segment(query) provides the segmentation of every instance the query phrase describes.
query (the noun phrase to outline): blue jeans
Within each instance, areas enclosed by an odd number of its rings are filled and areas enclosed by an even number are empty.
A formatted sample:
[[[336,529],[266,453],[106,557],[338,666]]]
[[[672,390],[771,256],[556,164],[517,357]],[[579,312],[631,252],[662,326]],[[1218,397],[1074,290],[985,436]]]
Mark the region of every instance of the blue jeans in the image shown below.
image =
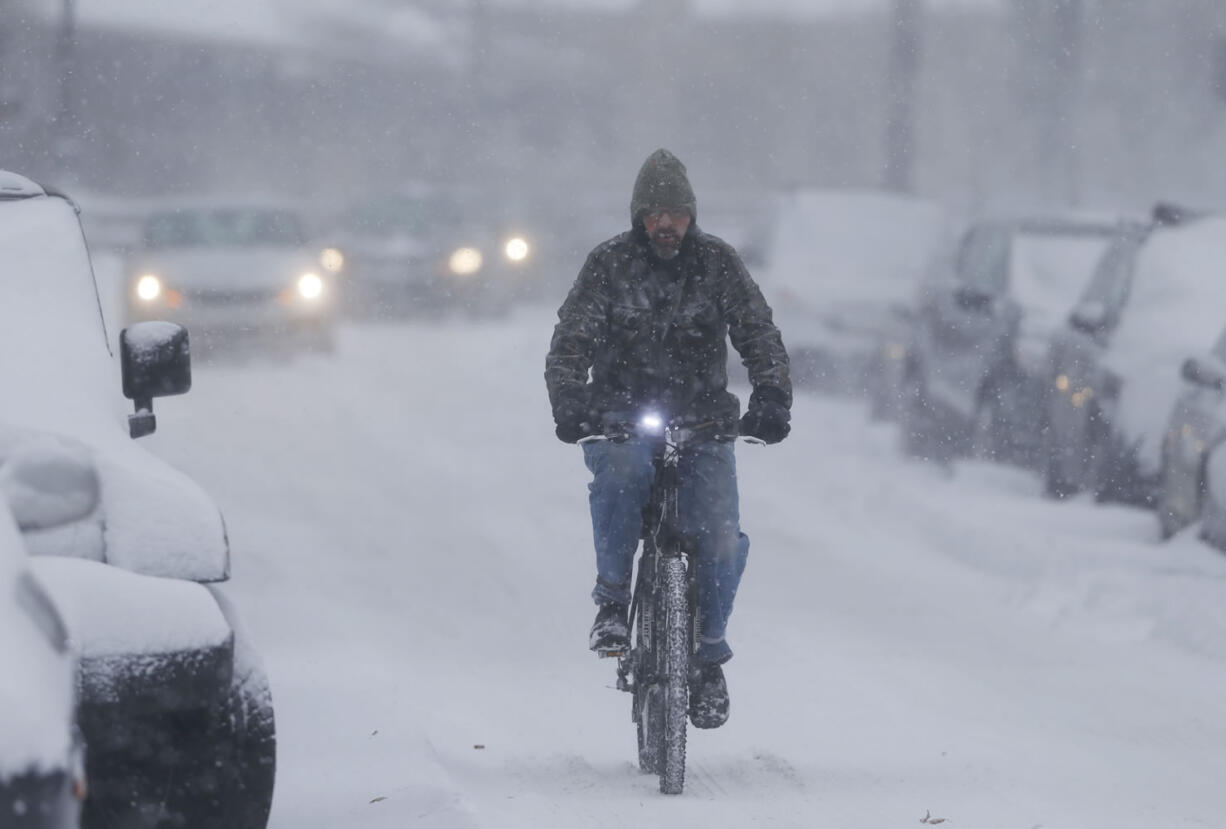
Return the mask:
[[[741,532],[733,443],[711,442],[693,445],[683,453],[678,466],[680,529],[694,544],[691,565],[697,568],[698,603],[701,611],[698,661],[718,664],[732,657],[724,634],[748,555],[749,539]],[[611,602],[630,604],[634,555],[641,535],[643,509],[649,498],[654,473],[651,444],[647,441],[631,439],[624,442],[597,442],[583,445],[586,465],[594,476],[589,488],[598,577],[592,595],[596,603]]]

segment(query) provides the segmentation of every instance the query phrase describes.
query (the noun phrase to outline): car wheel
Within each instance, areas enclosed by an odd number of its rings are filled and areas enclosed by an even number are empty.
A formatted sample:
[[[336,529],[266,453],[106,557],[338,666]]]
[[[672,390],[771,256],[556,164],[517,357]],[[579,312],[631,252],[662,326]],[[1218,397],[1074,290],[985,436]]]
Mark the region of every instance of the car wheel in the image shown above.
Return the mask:
[[[911,376],[905,381],[901,422],[903,452],[909,456],[934,460],[944,460],[948,454],[948,448],[941,445],[941,434],[936,415],[924,389],[923,381],[919,377]]]
[[[1042,463],[1044,490],[1046,496],[1057,499],[1065,499],[1078,493],[1081,488],[1079,484],[1071,480],[1066,473],[1064,459],[1054,440],[1052,432],[1053,428],[1049,420],[1044,432],[1044,436],[1042,444]]]
[[[970,439],[970,454],[972,458],[984,461],[999,461],[1003,446],[999,397],[994,390],[989,389],[983,396],[975,411]]]
[[[212,810],[221,816],[217,826],[229,829],[265,829],[270,814],[275,778],[276,745],[274,712],[268,680],[262,670],[252,670],[242,677],[236,677],[229,695],[218,708],[216,743],[219,749],[217,754],[227,759],[217,767],[219,772]]]

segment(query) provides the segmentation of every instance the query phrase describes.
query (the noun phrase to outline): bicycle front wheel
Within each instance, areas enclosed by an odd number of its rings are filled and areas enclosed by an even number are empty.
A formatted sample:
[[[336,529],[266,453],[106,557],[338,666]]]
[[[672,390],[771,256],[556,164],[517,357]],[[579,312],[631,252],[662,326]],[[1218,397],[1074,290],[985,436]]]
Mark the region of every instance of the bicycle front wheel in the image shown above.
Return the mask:
[[[684,785],[687,717],[688,713],[688,680],[691,643],[689,629],[689,595],[685,562],[679,555],[664,558],[659,593],[661,610],[658,630],[661,635],[659,643],[662,659],[660,682],[663,712],[662,746],[658,759],[661,793],[680,794]]]

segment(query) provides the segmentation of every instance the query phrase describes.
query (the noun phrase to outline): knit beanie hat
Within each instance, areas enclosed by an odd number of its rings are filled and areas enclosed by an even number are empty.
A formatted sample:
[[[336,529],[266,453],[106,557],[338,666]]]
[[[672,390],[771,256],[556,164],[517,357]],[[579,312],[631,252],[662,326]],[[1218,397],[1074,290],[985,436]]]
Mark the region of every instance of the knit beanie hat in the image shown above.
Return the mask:
[[[643,164],[635,181],[631,204],[632,223],[638,222],[644,212],[653,208],[675,208],[680,207],[688,209],[692,221],[696,221],[696,200],[683,163],[669,151],[661,148],[652,153]]]

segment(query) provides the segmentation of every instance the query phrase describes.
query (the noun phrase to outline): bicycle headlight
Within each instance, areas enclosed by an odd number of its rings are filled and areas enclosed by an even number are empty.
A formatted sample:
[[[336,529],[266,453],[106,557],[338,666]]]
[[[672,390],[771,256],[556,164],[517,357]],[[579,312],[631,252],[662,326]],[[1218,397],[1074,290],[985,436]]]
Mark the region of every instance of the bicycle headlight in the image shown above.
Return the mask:
[[[162,287],[161,282],[157,276],[153,274],[145,274],[138,279],[136,285],[136,293],[139,298],[146,302],[151,302],[159,297],[162,292]]]
[[[639,427],[643,432],[650,434],[658,434],[662,432],[664,423],[662,418],[659,414],[650,412],[645,414],[640,418]]]

